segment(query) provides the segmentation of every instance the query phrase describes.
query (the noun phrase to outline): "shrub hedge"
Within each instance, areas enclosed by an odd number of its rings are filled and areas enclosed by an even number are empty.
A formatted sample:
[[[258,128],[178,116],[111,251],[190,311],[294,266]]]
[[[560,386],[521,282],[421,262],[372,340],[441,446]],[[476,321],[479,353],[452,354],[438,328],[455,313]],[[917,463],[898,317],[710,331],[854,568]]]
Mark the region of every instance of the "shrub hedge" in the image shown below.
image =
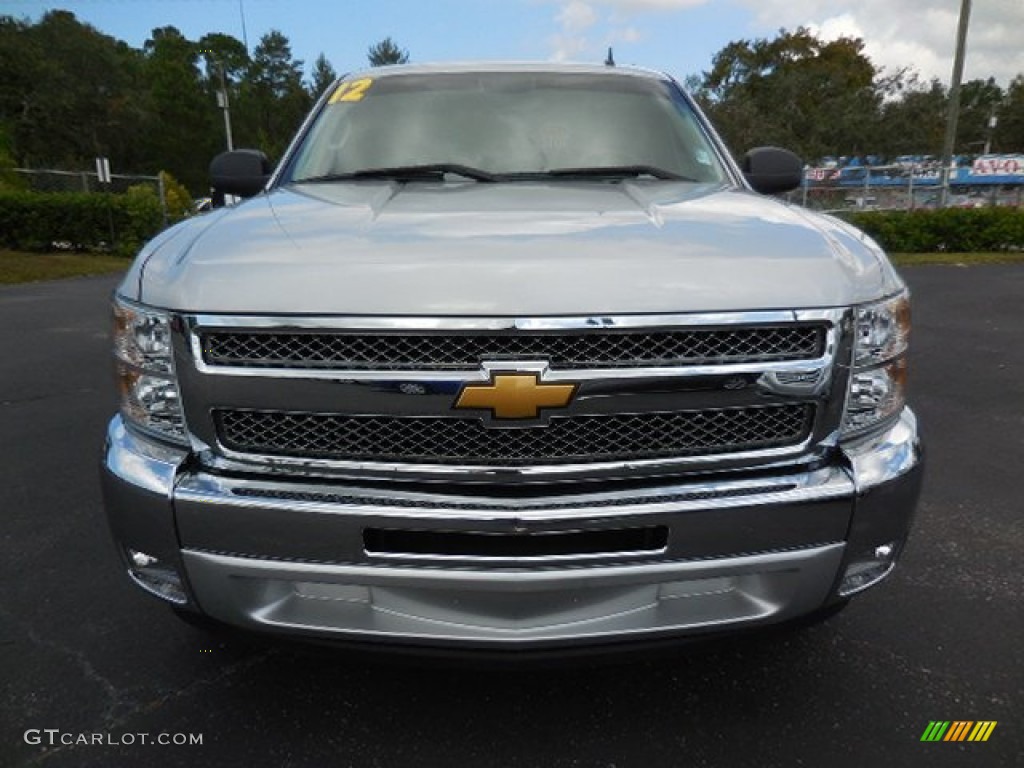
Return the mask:
[[[50,251],[62,244],[75,250],[110,251],[127,255],[134,254],[142,244],[160,231],[163,226],[163,218],[158,197],[150,188],[134,187],[123,194],[95,193],[52,193],[10,190],[0,191],[0,246],[22,251]]]
[[[138,186],[118,195],[103,193],[49,193],[0,189],[0,246],[16,250],[33,251],[52,251],[56,243],[66,243],[78,250],[103,250],[132,255],[162,228],[163,222],[159,201],[151,187]],[[1013,251],[1024,250],[1024,210],[1004,207],[973,209],[952,208],[936,210],[895,211],[861,211],[845,213],[843,217],[872,236],[887,251],[899,253]]]
[[[1005,207],[984,208],[950,208],[934,210],[894,211],[861,211],[844,214],[844,218],[870,235],[887,251],[896,253],[947,252],[987,252],[1024,250],[1024,209]]]

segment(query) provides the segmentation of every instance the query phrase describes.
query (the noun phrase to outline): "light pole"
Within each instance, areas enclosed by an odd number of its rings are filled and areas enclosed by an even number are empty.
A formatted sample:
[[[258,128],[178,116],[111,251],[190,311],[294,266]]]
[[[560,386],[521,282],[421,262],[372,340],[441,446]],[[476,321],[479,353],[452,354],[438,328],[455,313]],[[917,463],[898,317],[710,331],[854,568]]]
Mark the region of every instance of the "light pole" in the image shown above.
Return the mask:
[[[217,60],[217,64],[220,74],[221,86],[221,90],[217,92],[217,99],[218,105],[223,111],[227,147],[228,151],[233,151],[233,139],[230,115],[230,108],[227,88],[223,65]]]
[[[942,159],[943,169],[941,195],[941,206],[945,207],[948,202],[950,179],[950,168],[955,142],[960,103],[960,94],[966,46],[966,42],[971,6],[971,0],[962,0],[961,5],[956,48],[949,99],[948,113]]]
[[[243,0],[239,0],[239,9],[240,13],[242,30],[243,38],[243,43],[245,47],[247,54],[248,52],[248,44]]]

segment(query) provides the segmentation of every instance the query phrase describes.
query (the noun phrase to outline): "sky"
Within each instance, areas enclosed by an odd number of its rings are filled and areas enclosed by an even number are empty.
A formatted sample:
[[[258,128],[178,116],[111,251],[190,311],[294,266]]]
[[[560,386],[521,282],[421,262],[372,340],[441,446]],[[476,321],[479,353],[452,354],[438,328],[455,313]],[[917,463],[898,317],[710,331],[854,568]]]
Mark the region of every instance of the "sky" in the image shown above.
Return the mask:
[[[949,83],[961,0],[67,0],[55,3],[38,0],[0,0],[0,14],[36,20],[48,9],[65,9],[107,34],[140,48],[155,27],[173,25],[194,41],[209,32],[222,32],[243,39],[243,18],[250,51],[270,29],[278,29],[290,39],[293,55],[305,62],[307,75],[321,51],[340,74],[366,66],[366,48],[388,35],[409,52],[412,61],[448,61],[477,59],[602,61],[611,45],[617,62],[659,69],[681,80],[709,69],[713,55],[732,40],[774,37],[780,28],[807,26],[826,39],[849,35],[863,38],[871,60],[891,74],[909,65],[925,80],[935,77]],[[974,0],[972,9],[964,79],[995,77],[1002,86],[1024,69],[1024,0]]]

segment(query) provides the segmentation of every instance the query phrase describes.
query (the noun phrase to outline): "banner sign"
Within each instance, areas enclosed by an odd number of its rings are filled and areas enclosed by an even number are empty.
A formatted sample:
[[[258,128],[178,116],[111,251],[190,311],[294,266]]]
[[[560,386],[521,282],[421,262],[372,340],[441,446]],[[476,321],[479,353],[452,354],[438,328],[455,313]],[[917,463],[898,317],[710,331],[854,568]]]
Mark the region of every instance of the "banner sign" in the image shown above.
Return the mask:
[[[970,172],[971,176],[1024,176],[1024,155],[1018,154],[1014,155],[984,155],[976,159],[973,164]]]
[[[863,187],[885,187],[936,186],[942,182],[941,164],[933,159],[922,163],[898,163],[893,165],[872,167],[853,165],[842,167],[821,167],[805,169],[805,186]],[[1024,185],[1024,154],[991,154],[977,157],[970,166],[958,166],[951,174],[950,181],[951,185]]]

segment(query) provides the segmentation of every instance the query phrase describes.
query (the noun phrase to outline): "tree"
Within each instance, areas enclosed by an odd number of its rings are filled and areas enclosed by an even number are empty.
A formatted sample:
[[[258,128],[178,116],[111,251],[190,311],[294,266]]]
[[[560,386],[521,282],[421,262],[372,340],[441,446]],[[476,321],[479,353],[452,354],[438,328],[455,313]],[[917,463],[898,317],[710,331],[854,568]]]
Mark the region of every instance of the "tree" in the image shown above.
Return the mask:
[[[177,222],[193,213],[193,199],[188,190],[169,173],[162,170],[159,175],[163,184],[165,201],[168,217],[171,222]]]
[[[276,29],[263,36],[254,50],[252,61],[247,73],[247,86],[243,91],[243,113],[246,118],[246,130],[241,133],[245,137],[255,129],[254,141],[238,142],[253,144],[260,147],[272,157],[279,157],[311,105],[310,95],[303,85],[302,61],[293,59],[288,38]]]
[[[874,83],[879,73],[863,51],[863,41],[846,37],[825,43],[803,27],[793,32],[781,31],[775,39],[742,40],[730,43],[713,57],[711,70],[703,74],[697,94],[733,147],[746,149],[759,144],[775,143],[789,146],[810,160],[826,155],[850,154],[869,151],[881,97]]]
[[[1005,99],[998,112],[998,122],[994,135],[994,146],[999,152],[1009,153],[1013,152],[1018,153],[1024,152],[1024,74],[1020,74],[1012,80],[1006,91]]]
[[[284,98],[301,86],[303,61],[293,59],[288,38],[278,30],[272,30],[262,37],[254,52],[248,75],[253,84],[265,87],[270,94],[279,98]]]
[[[317,99],[337,78],[337,73],[322,52],[315,61],[314,66],[312,79],[309,90],[312,98]]]
[[[370,65],[374,67],[387,65],[400,64],[406,64],[409,60],[408,51],[402,49],[393,41],[391,37],[387,37],[368,48],[367,55]]]
[[[210,33],[200,38],[197,46],[201,57],[204,61],[207,78],[219,83],[220,72],[222,68],[228,83],[236,83],[243,79],[251,62],[248,52],[243,43],[232,36],[221,33]]]
[[[124,44],[77,20],[72,13],[65,11],[47,11],[35,26],[6,17],[0,18],[0,86],[0,120],[10,137],[15,161],[27,166],[81,167],[97,155],[110,156],[115,168],[129,160],[140,129],[137,122],[141,92],[136,79],[141,55]]]
[[[974,79],[963,84],[961,90],[961,108],[958,121],[955,152],[959,154],[981,154],[990,132],[989,125],[990,118],[996,115],[1004,99],[1004,92],[992,77],[987,80]]]
[[[32,143],[36,127],[44,125],[41,100],[44,94],[40,92],[41,80],[45,56],[35,40],[31,26],[25,22],[8,17],[0,17],[0,70],[5,74],[0,80],[0,128],[13,155],[15,146],[21,146],[20,161],[30,163],[31,153],[28,146]]]
[[[915,73],[902,73],[900,80],[895,86],[882,106],[875,140],[876,152],[891,158],[902,155],[941,155],[942,149],[948,104],[947,90],[937,78],[923,84]]]
[[[173,25],[155,29],[144,47],[146,57],[144,76],[148,98],[146,123],[149,152],[144,170],[154,174],[166,168],[192,189],[203,189],[207,184],[207,166],[210,158],[220,147],[219,117],[215,105],[206,97],[198,65],[200,53],[197,45],[186,38]]]
[[[20,189],[26,186],[24,179],[14,172],[15,164],[11,150],[11,141],[7,130],[3,123],[0,123],[0,190]]]

